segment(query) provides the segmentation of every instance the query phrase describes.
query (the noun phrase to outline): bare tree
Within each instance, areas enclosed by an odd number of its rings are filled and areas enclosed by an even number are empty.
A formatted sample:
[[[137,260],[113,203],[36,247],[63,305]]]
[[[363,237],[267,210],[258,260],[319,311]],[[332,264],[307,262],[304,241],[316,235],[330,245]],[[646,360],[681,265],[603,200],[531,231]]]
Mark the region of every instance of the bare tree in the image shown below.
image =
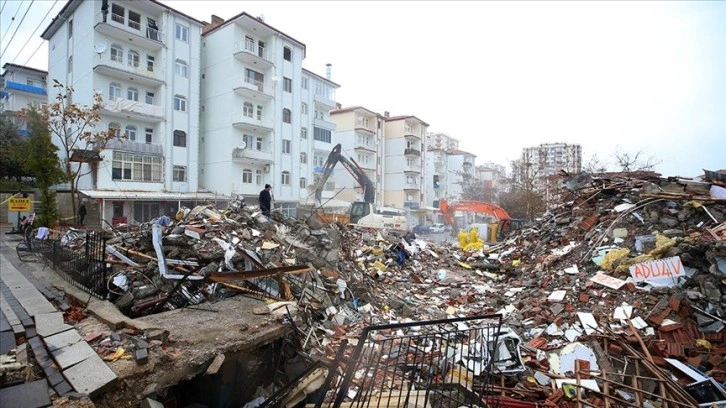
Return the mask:
[[[648,154],[643,150],[639,150],[635,152],[628,152],[623,150],[619,147],[617,147],[613,157],[617,166],[619,167],[622,172],[651,171],[662,161]]]
[[[607,166],[605,162],[601,161],[597,154],[593,154],[583,165],[581,169],[589,173],[603,173],[607,171]]]
[[[105,148],[107,143],[116,136],[116,129],[97,132],[92,131],[100,120],[100,110],[103,103],[102,96],[96,92],[93,96],[93,102],[91,106],[83,106],[72,103],[74,90],[71,86],[64,85],[55,79],[53,87],[58,91],[54,101],[40,108],[39,112],[48,124],[49,131],[55,140],[60,144],[61,154],[61,166],[70,184],[74,217],[76,216],[79,202],[78,191],[78,183],[81,177],[95,171],[101,158],[98,153]]]
[[[543,195],[537,191],[538,170],[533,170],[531,163],[526,163],[520,160],[512,162],[513,172],[508,187],[505,191],[500,192],[498,200],[501,207],[505,209],[511,217],[530,221],[545,212],[547,206]]]

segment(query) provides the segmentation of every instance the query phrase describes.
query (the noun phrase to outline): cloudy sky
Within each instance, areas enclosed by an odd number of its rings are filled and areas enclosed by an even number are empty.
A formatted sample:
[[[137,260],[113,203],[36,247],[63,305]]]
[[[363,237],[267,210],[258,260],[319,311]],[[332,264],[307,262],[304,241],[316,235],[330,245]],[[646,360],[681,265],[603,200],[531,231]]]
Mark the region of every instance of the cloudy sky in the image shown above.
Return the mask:
[[[615,152],[641,153],[659,163],[655,169],[665,175],[697,176],[705,169],[726,168],[726,23],[726,2],[617,2],[369,1],[293,1],[164,1],[164,3],[200,20],[209,21],[212,13],[226,19],[242,11],[263,16],[267,23],[307,45],[305,68],[324,76],[326,63],[332,63],[332,80],[341,85],[335,98],[344,106],[360,105],[380,113],[415,115],[430,124],[430,131],[447,133],[461,141],[461,148],[477,155],[477,163],[491,161],[506,165],[519,156],[522,148],[550,142],[581,143],[584,163],[594,155],[613,170]],[[11,62],[46,69],[47,51],[38,36],[65,1],[36,0],[13,39],[12,35],[31,1],[1,0],[2,63]]]

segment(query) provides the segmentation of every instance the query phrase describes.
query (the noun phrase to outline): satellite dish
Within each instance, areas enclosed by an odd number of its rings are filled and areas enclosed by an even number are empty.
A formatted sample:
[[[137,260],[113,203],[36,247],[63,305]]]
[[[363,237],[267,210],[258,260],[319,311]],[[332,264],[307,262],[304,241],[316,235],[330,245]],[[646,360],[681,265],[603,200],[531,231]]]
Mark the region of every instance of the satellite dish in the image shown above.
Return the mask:
[[[99,53],[99,58],[104,51],[105,53],[106,48],[106,44],[102,44],[100,43],[94,45],[94,50],[98,55]]]
[[[236,147],[241,150],[246,149],[247,145],[246,142],[243,141]]]

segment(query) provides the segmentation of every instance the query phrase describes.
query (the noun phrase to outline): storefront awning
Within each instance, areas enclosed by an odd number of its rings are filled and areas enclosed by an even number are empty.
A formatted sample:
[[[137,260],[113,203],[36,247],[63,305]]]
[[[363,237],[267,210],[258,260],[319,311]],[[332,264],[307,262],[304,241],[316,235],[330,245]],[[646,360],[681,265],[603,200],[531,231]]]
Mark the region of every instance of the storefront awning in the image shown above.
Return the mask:
[[[203,200],[218,201],[231,200],[230,196],[223,195],[207,192],[156,192],[134,191],[112,190],[114,191],[102,190],[78,190],[81,194],[92,199],[114,200],[143,201],[155,200],[162,201],[198,201]]]

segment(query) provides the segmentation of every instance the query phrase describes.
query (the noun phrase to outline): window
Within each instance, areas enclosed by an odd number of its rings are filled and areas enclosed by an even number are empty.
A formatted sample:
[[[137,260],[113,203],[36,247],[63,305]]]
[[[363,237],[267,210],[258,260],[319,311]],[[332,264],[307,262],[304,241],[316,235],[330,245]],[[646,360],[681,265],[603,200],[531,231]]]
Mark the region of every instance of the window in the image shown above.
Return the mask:
[[[177,75],[185,78],[188,76],[187,63],[181,60],[176,60],[175,67],[176,76]]]
[[[369,158],[367,155],[359,154],[357,156],[358,163],[362,165],[370,163],[369,162]]]
[[[369,119],[361,116],[360,115],[357,119],[357,125],[363,127],[368,128],[369,124]]]
[[[284,107],[282,118],[284,123],[291,123],[291,112],[289,109],[285,108]]]
[[[286,154],[290,154],[291,152],[291,141],[289,140],[283,139],[282,142],[282,153]]]
[[[121,136],[121,126],[120,124],[115,122],[110,122],[108,128],[109,132],[113,133],[117,138]]]
[[[67,70],[70,74],[73,70],[73,56],[69,56],[68,61],[68,65]]]
[[[292,50],[288,47],[284,47],[283,52],[283,56],[284,60],[289,61],[291,61],[292,54]]]
[[[151,144],[153,139],[153,128],[146,128],[145,131],[145,141],[147,144]]]
[[[283,80],[283,85],[284,91],[289,93],[292,92],[292,80],[289,78],[284,77]]]
[[[154,67],[155,57],[150,55],[147,55],[147,69],[149,72],[153,72],[154,71]]]
[[[302,164],[306,164],[307,162],[307,153],[305,152],[301,152],[300,155],[300,163]]]
[[[250,169],[243,169],[242,176],[242,182],[251,184],[252,182],[252,170]]]
[[[141,19],[140,14],[133,11],[129,10],[128,15],[128,26],[134,29],[139,30],[140,30],[141,25],[140,23]]]
[[[73,20],[69,20],[68,23],[68,37],[69,39],[72,38],[73,34]]]
[[[138,101],[138,90],[135,88],[128,88],[127,95],[127,99],[130,100],[134,101]]]
[[[186,112],[187,108],[187,101],[184,97],[179,95],[175,95],[174,98],[174,109],[178,111]]]
[[[110,51],[110,55],[111,61],[113,61],[121,63],[123,62],[123,49],[120,45],[116,44],[112,44],[111,47]]]
[[[111,83],[109,86],[109,100],[111,101],[116,100],[121,98],[121,88],[120,84],[116,83]]]
[[[369,136],[365,135],[358,135],[358,143],[361,145],[368,146],[370,141],[370,140]]]
[[[306,178],[302,177],[301,176],[299,186],[301,189],[305,189],[307,187],[307,183]]]
[[[136,139],[136,135],[137,131],[136,126],[131,125],[127,125],[125,131],[128,140],[135,141]]]
[[[153,92],[151,92],[147,91],[145,97],[145,103],[153,105],[154,103],[154,98],[155,96]]]
[[[112,179],[117,180],[152,182],[162,182],[162,164],[163,158],[159,156],[145,155],[127,152],[113,151],[112,174]],[[174,170],[176,171],[176,165]]]
[[[307,114],[308,112],[308,107],[307,103],[304,103],[304,101],[301,105],[301,113],[303,114]]]
[[[261,105],[257,105],[257,120],[262,120],[262,111],[263,109]]]
[[[174,130],[173,135],[173,145],[177,147],[186,147],[187,145],[187,139],[186,134],[184,131],[180,130]]]
[[[307,128],[303,127],[302,126],[300,135],[301,139],[307,139]]]
[[[117,4],[113,3],[112,6],[111,10],[112,16],[111,14],[112,21],[122,24],[124,24],[125,9],[121,6]]]
[[[408,123],[405,123],[405,132],[409,134],[413,134],[413,128],[412,124]]]
[[[147,222],[152,219],[161,215],[162,215],[159,203],[141,202],[135,202],[133,208],[133,218],[137,223]]]
[[[331,143],[331,130],[321,128],[317,127],[314,127],[314,140],[320,141],[323,142]]]
[[[302,90],[303,89],[308,89],[308,79],[307,77],[303,77],[301,83]]]
[[[253,104],[248,102],[244,102],[243,107],[243,114],[244,116],[252,118],[253,116]]]
[[[261,185],[262,183],[263,177],[262,170],[258,169],[256,169],[255,172],[255,182],[257,185]]]
[[[290,183],[290,173],[287,171],[283,171],[281,174],[281,184],[284,185],[289,185]]]
[[[179,166],[175,165],[174,167],[173,165],[173,181],[178,182],[186,182],[186,167],[184,166]]]
[[[134,50],[130,50],[128,53],[128,65],[134,67],[139,67],[139,65],[140,57],[138,52]]]
[[[315,111],[314,115],[315,119],[323,120],[325,119],[324,112],[319,110],[315,110]]]
[[[175,29],[175,38],[185,42],[189,42],[188,41],[189,30],[188,27],[178,24],[176,24]]]

